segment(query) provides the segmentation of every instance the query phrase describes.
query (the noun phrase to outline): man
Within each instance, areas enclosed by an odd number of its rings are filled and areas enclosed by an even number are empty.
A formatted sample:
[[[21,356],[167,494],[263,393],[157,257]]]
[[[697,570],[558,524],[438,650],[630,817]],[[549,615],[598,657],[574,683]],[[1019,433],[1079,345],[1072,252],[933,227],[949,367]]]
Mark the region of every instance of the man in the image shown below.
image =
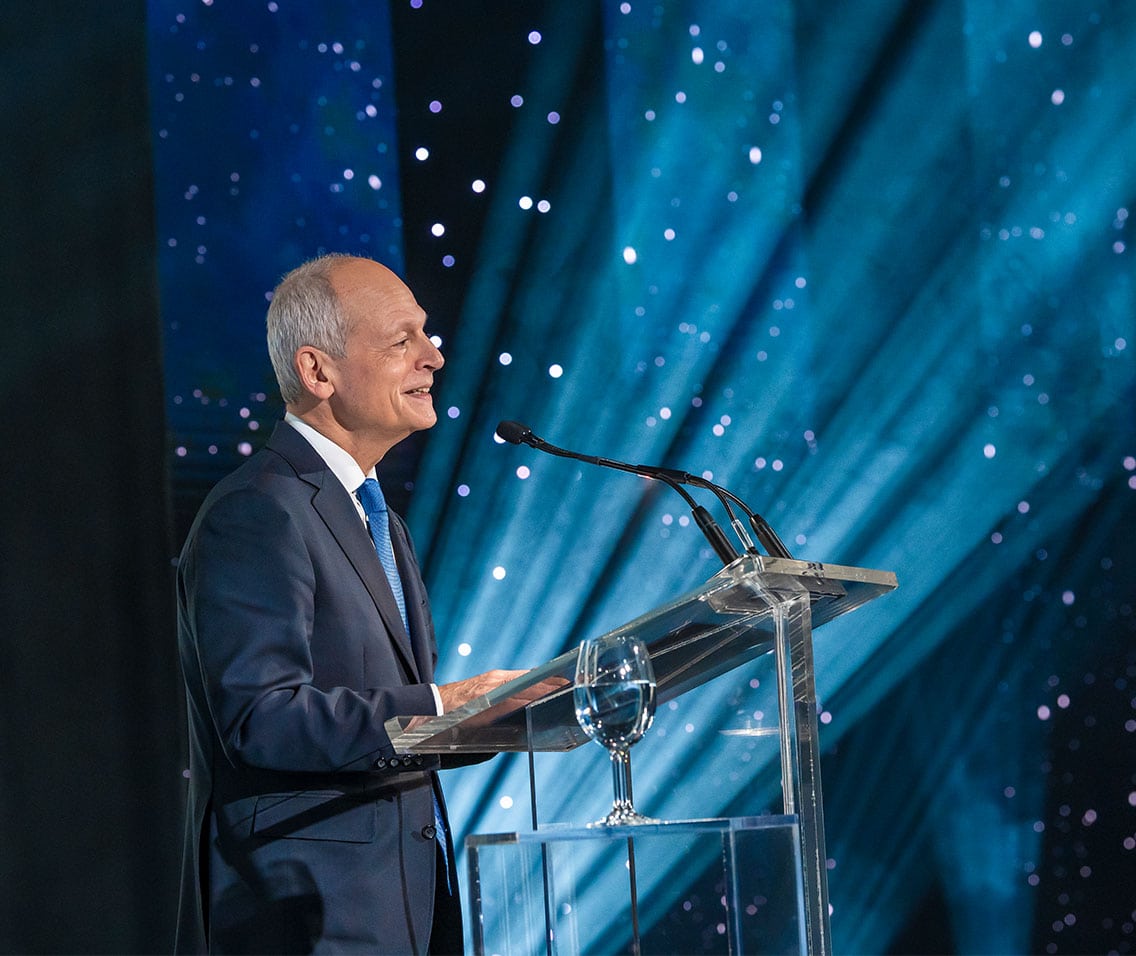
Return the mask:
[[[178,567],[179,646],[188,699],[191,752],[185,859],[177,947],[179,951],[434,953],[462,952],[455,857],[436,774],[438,759],[395,754],[383,723],[394,715],[433,715],[454,709],[521,673],[497,670],[442,687],[432,684],[437,651],[426,593],[405,524],[376,498],[375,465],[401,440],[436,423],[430,389],[444,358],[424,330],[426,315],[396,274],[371,260],[333,255],[308,262],[284,278],[267,313],[269,350],[288,413],[263,449],[210,492],[190,531]]]

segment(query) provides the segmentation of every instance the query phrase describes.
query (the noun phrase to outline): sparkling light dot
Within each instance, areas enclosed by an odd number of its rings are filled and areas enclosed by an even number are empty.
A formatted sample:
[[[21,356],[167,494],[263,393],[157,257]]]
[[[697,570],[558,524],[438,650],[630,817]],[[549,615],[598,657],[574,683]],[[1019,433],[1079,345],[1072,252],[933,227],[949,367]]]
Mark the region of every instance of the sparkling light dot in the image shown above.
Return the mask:
[[[437,222],[432,225],[430,230],[433,236],[440,237],[444,235],[446,230],[444,224]]]
[[[674,240],[676,236],[675,230],[672,228],[666,228],[663,233],[665,240],[670,241]]]
[[[379,190],[382,186],[382,182],[379,176],[372,174],[368,178],[368,185],[374,190]]]
[[[691,58],[693,63],[698,64],[703,63],[704,57],[704,52],[701,48],[696,46],[691,50]]]
[[[624,248],[622,253],[625,263],[630,264],[634,264],[637,260],[637,253],[634,247],[628,246]]]
[[[530,477],[531,472],[528,466],[522,465],[516,469],[516,475],[519,479],[524,480]]]
[[[470,644],[466,642],[463,642],[458,645],[457,651],[460,656],[467,657],[472,653],[472,648]]]
[[[460,415],[460,410],[457,406],[452,406],[447,409],[447,414],[450,419],[457,419]]]
[[[562,377],[564,370],[562,366],[558,364],[553,364],[549,366],[548,371],[549,376],[555,379]]]
[[[550,111],[547,115],[547,120],[549,124],[553,125],[557,125],[560,121],[561,117],[559,113],[555,111]]]
[[[523,97],[519,94],[515,94],[510,98],[510,102],[512,106],[518,108],[523,105],[524,101]]]
[[[468,497],[471,490],[469,485],[462,483],[457,488],[457,493],[459,497]]]
[[[541,199],[537,204],[537,208],[538,212],[542,213],[546,213],[550,211],[551,206],[549,201],[545,199]]]
[[[512,808],[514,804],[513,798],[507,795],[504,795],[499,800],[499,806],[503,809],[507,810]]]
[[[749,160],[751,164],[756,165],[761,163],[763,157],[762,150],[756,146],[752,146],[749,151]]]
[[[521,209],[526,210],[531,209],[534,204],[532,198],[528,196],[523,196],[518,199],[518,204]]]
[[[991,443],[987,443],[984,447],[983,452],[985,458],[992,459],[996,456],[997,451],[995,445]]]
[[[424,147],[418,147],[414,154],[416,159],[420,161],[424,161],[429,158],[430,153],[428,149]]]
[[[539,31],[533,30],[528,35],[528,42],[533,45],[537,45],[542,41],[542,36]]]
[[[1055,105],[1061,105],[1065,99],[1065,94],[1063,90],[1059,89],[1055,89],[1052,93],[1050,98],[1052,103]]]
[[[475,179],[471,185],[471,189],[476,193],[481,193],[485,191],[486,185],[484,181],[480,179]]]
[[[510,365],[513,359],[510,353],[506,352],[502,352],[498,357],[498,361],[502,366],[506,366]]]
[[[1030,46],[1035,49],[1041,47],[1043,40],[1041,32],[1035,30],[1030,33],[1028,37],[1028,41]]]
[[[498,581],[505,579],[507,573],[505,567],[498,565],[493,568],[492,575]]]
[[[442,111],[442,104],[439,100],[434,100],[429,103],[429,108],[430,112],[436,114]]]

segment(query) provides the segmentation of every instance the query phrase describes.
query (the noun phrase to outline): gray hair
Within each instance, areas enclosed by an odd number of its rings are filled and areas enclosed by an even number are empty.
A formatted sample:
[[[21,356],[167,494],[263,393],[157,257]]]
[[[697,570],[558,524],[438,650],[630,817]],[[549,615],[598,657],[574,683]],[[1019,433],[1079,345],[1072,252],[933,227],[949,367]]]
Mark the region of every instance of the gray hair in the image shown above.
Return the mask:
[[[331,274],[338,262],[352,257],[341,254],[327,254],[306,262],[287,274],[275,288],[269,307],[266,320],[268,349],[283,401],[288,404],[298,401],[304,392],[294,361],[295,354],[302,346],[313,346],[336,358],[345,356],[348,331],[348,322],[331,281]]]

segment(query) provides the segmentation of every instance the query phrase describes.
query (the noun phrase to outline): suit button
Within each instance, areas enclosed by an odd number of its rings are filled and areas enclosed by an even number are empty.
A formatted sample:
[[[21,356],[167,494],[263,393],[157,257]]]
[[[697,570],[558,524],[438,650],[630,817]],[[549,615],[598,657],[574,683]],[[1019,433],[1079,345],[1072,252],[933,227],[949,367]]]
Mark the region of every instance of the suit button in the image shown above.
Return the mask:
[[[378,758],[374,764],[375,768],[379,769],[383,769],[387,766],[387,762],[385,758]]]
[[[399,758],[395,757],[391,757],[389,761],[389,766],[393,768],[397,768],[400,764]]]
[[[422,836],[427,839],[434,839],[437,832],[436,826],[432,824],[429,824],[422,828],[421,833]]]

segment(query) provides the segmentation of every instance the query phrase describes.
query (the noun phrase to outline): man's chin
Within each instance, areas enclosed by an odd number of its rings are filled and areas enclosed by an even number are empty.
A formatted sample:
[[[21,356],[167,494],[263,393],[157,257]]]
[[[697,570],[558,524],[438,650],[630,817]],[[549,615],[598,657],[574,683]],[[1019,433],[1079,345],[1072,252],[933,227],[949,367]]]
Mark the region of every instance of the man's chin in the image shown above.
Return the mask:
[[[427,430],[435,426],[438,420],[438,416],[432,410],[430,414],[420,414],[415,417],[413,423],[410,427],[412,432]]]

